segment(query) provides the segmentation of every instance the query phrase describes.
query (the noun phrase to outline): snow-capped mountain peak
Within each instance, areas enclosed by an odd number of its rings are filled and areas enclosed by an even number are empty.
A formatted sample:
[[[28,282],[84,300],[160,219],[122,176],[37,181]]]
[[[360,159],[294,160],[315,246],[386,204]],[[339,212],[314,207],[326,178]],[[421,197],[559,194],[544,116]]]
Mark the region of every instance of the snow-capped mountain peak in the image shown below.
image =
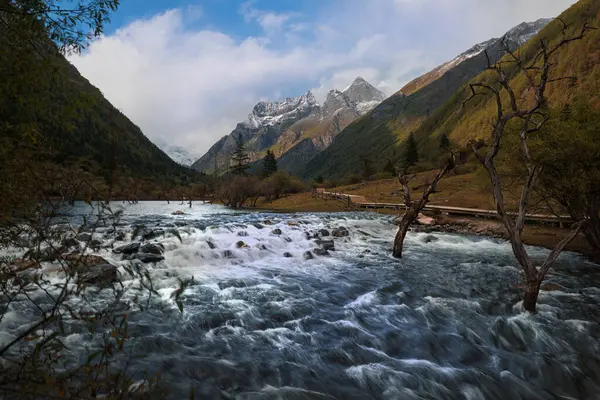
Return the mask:
[[[192,165],[198,158],[198,156],[193,154],[186,149],[180,146],[170,145],[164,144],[161,148],[170,158],[179,164],[188,167]]]
[[[518,25],[507,32],[504,36],[505,39],[515,42],[520,46],[524,44],[532,38],[545,26],[553,19],[543,18],[533,22],[524,22]]]
[[[360,76],[355,79],[351,85],[346,88],[343,92],[350,100],[356,103],[360,103],[377,101],[380,102],[386,98],[385,94],[377,89],[361,77]]]
[[[254,106],[253,110],[248,117],[248,124],[252,127],[258,127],[263,126],[276,125],[285,120],[291,119],[303,114],[310,113],[318,104],[312,92],[308,91],[306,94],[292,98],[289,97],[281,101],[273,102],[261,101]]]

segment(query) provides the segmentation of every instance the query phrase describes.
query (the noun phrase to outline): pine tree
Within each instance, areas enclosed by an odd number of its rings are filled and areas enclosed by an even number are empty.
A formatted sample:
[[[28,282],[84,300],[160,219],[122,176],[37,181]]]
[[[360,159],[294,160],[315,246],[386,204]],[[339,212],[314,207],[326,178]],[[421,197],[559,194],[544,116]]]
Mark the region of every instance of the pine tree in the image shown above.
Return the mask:
[[[322,175],[320,175],[315,179],[315,183],[319,184],[323,184],[324,183],[324,179]]]
[[[416,142],[411,132],[407,140],[407,141],[404,153],[404,166],[407,167],[415,165],[418,162],[419,158],[418,150]]]
[[[265,178],[270,176],[278,170],[277,161],[274,154],[271,150],[267,150],[266,154],[263,158],[263,167],[262,176]]]
[[[233,164],[231,168],[231,173],[235,175],[246,175],[249,168],[248,161],[249,163],[249,157],[245,151],[245,147],[242,138],[240,134],[236,139],[236,148],[231,157]]]
[[[447,150],[450,146],[451,144],[449,139],[447,135],[445,133],[441,135],[440,140],[440,148]]]
[[[387,172],[388,173],[393,177],[397,176],[396,175],[396,169],[394,164],[390,157],[388,159],[383,169],[383,171]]]

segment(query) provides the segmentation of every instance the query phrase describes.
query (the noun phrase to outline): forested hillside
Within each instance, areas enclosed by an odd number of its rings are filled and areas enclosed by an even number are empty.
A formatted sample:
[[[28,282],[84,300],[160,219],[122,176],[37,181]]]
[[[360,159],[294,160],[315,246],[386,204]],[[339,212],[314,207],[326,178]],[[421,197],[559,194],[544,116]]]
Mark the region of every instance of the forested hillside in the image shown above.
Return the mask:
[[[177,182],[183,177],[190,177],[192,173],[174,162],[147,138],[138,127],[105,99],[100,91],[86,80],[60,53],[56,43],[51,41],[52,32],[42,26],[42,20],[37,20],[26,14],[1,8],[0,41],[0,120],[2,171],[4,176],[16,176],[13,169],[22,175],[26,168],[41,172],[51,169],[49,164],[64,167],[75,164],[85,165],[85,172],[103,179],[104,183],[125,178],[146,179],[158,182]]]

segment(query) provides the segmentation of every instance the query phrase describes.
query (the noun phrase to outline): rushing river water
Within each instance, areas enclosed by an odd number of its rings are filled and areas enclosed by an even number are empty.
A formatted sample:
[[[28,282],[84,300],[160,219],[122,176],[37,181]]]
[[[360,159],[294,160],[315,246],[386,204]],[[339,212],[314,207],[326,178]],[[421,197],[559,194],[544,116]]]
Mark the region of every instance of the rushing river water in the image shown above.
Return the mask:
[[[147,265],[165,305],[130,317],[130,331],[134,340],[133,374],[160,370],[173,399],[186,398],[192,386],[198,398],[295,399],[600,399],[600,268],[569,252],[562,255],[547,279],[555,290],[541,292],[538,315],[521,312],[519,293],[520,274],[508,243],[492,239],[454,235],[413,233],[408,235],[402,261],[389,256],[395,229],[390,217],[367,213],[295,214],[238,213],[219,206],[195,204],[191,210],[175,204],[145,202],[127,207],[120,227],[127,235],[114,246],[127,243],[135,225],[179,231],[182,241],[169,234],[150,240],[165,244],[165,261]],[[343,226],[349,229],[349,237],[335,238],[335,252],[307,260],[303,254],[317,247],[308,234]],[[179,279],[194,277],[194,283],[182,295],[184,310],[181,314],[171,298]],[[83,347],[86,336],[74,333],[67,341],[71,348]],[[122,265],[121,257],[107,249],[99,253],[109,261]],[[529,248],[538,259],[548,253],[542,249]],[[190,214],[179,216],[169,215],[179,208]],[[241,240],[248,246],[240,248],[235,244]]]

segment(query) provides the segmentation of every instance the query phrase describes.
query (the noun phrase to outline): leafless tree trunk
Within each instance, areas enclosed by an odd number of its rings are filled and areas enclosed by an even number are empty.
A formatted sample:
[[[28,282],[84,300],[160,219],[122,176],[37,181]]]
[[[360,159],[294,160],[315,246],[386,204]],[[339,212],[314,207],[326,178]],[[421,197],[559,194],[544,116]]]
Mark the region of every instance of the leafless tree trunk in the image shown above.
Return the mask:
[[[491,182],[496,209],[508,233],[513,252],[525,275],[523,306],[527,311],[535,312],[540,285],[552,264],[570,241],[578,234],[582,227],[583,221],[576,223],[571,231],[551,252],[539,268],[534,265],[523,244],[522,237],[529,197],[542,168],[534,162],[526,139],[530,133],[539,131],[549,118],[544,109],[546,102],[545,93],[548,83],[566,79],[574,80],[573,77],[550,78],[551,58],[553,54],[569,43],[583,38],[586,32],[592,28],[585,24],[577,36],[567,37],[568,25],[561,20],[563,26],[561,42],[551,47],[542,39],[539,51],[530,65],[526,65],[519,55],[509,50],[506,44],[507,59],[491,64],[488,57],[488,68],[495,76],[495,81],[491,83],[480,83],[470,84],[471,95],[464,103],[479,95],[494,95],[497,114],[494,120],[491,135],[491,143],[485,155],[480,153],[481,143],[470,143],[473,152],[477,158],[487,171]],[[500,149],[501,141],[507,125],[513,119],[521,120],[521,127],[519,132],[521,152],[527,168],[527,174],[521,194],[516,218],[506,212],[501,179],[494,163]],[[504,64],[508,64],[524,75],[529,87],[535,98],[531,106],[519,105],[514,91],[504,68]],[[502,98],[505,91],[510,102],[509,109],[504,109]]]
[[[442,169],[440,169],[431,183],[424,191],[420,199],[416,202],[412,202],[409,184],[415,175],[407,175],[403,173],[399,173],[398,177],[399,181],[403,188],[405,205],[407,209],[399,223],[399,228],[394,240],[393,251],[392,255],[396,258],[401,258],[402,254],[404,241],[409,228],[417,218],[419,214],[429,201],[429,196],[436,191],[437,183],[445,176],[447,172],[454,168],[455,158],[453,152],[449,157]]]

